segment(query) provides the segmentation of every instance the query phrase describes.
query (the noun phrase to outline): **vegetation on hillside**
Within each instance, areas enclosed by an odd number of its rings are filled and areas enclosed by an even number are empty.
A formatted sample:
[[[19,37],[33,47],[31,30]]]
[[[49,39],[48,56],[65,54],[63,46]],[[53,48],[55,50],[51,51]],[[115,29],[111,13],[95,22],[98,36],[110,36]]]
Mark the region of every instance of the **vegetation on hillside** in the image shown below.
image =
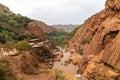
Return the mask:
[[[16,43],[16,48],[19,50],[26,50],[27,51],[31,49],[32,48],[28,41],[22,40],[24,41],[20,41]]]
[[[67,44],[65,41],[65,39],[69,38],[69,33],[63,32],[50,32],[52,33],[48,33],[47,36],[50,42],[52,47],[55,48],[57,46],[66,46]]]
[[[17,80],[15,76],[13,75],[12,71],[9,66],[10,66],[9,62],[7,60],[1,59],[0,62],[0,80]]]
[[[69,34],[69,38],[71,38],[75,35],[77,31],[81,26],[80,24],[80,26],[76,28],[71,32]]]
[[[39,72],[43,70],[44,69],[51,68],[53,65],[53,59],[54,55],[50,54],[51,53],[49,47],[50,49],[49,44],[44,45],[38,48],[34,48],[34,50],[32,47],[27,40],[29,40],[26,38],[30,38],[30,36],[32,33],[32,31],[27,32],[26,27],[32,20],[26,17],[22,16],[19,14],[17,14],[17,15],[13,13],[6,7],[1,4],[0,5],[0,49],[1,53],[0,54],[1,55],[5,54],[5,56],[0,56],[0,80],[28,80],[31,78],[26,79],[26,78],[24,79],[25,76],[29,77],[29,75],[34,75],[33,77],[36,75],[42,77],[42,76],[38,74],[44,74]],[[69,35],[68,33],[64,33],[58,32],[60,33],[52,32],[54,33],[47,34],[47,35],[54,46],[54,42],[56,42],[55,45],[66,44],[66,43],[64,40],[70,36],[67,35]],[[55,74],[49,74],[45,74],[45,76],[48,75],[46,76],[52,75],[57,80],[65,80],[65,76],[60,72],[55,72]],[[14,53],[14,48],[15,48],[18,50],[16,51],[17,55],[15,54],[9,55],[9,53]],[[40,38],[38,42],[43,41],[43,38],[45,37],[38,37]],[[46,68],[42,67],[44,68],[42,69],[41,65],[44,64]],[[51,78],[47,78],[49,79]]]
[[[0,43],[6,43],[8,41],[18,41],[22,40],[27,37],[29,33],[25,30],[25,26],[31,21],[32,21],[32,20],[26,17],[24,17],[19,14],[17,15],[13,14],[7,15],[9,14],[0,14],[0,35],[1,39],[0,37]]]
[[[39,69],[39,63],[35,57],[35,56],[28,54],[24,54],[22,57],[20,67],[21,67],[21,71],[26,74],[30,74],[28,75],[33,74],[38,74],[38,69],[39,71],[38,67]]]
[[[67,40],[74,36],[79,27],[77,28],[75,28],[71,33],[63,32],[53,32],[46,34],[51,43],[52,47],[55,48],[57,46],[62,46],[63,47],[68,46]]]

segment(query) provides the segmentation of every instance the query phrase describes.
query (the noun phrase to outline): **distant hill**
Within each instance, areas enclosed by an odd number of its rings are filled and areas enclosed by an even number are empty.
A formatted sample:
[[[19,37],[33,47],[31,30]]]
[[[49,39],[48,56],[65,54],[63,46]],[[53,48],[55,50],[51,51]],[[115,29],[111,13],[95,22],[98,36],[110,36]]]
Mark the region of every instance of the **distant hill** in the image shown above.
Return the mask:
[[[57,31],[62,32],[68,32],[69,33],[71,32],[76,28],[80,26],[76,24],[76,25],[71,24],[67,25],[57,24],[59,25],[52,25],[53,27],[57,29]]]

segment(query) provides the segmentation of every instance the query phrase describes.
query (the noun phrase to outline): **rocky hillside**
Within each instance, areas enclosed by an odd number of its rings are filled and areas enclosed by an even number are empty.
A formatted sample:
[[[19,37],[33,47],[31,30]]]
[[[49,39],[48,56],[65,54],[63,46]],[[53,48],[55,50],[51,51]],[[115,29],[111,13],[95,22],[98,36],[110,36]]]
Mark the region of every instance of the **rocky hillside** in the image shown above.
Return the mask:
[[[103,65],[101,66],[112,68],[112,70],[117,70],[119,73],[120,69],[120,34],[120,1],[118,0],[107,0],[105,5],[105,9],[98,13],[92,16],[92,17],[85,21],[85,22],[77,31],[74,37],[71,39],[70,44],[70,48],[72,53],[77,53],[81,55],[81,59],[78,63],[79,67],[80,67],[80,71],[79,72],[90,77],[90,73],[91,75],[93,73],[95,77],[95,73],[96,73],[104,77],[106,76],[109,71],[107,69],[106,72],[104,70],[100,65]],[[98,79],[96,80],[100,80],[102,79]],[[107,79],[105,80],[109,80],[111,79]],[[89,79],[92,80],[94,79]],[[119,79],[114,79],[117,80]],[[99,66],[98,65],[99,62]],[[103,71],[104,73],[102,73]],[[112,74],[111,72],[110,74]]]
[[[30,38],[34,38],[39,37],[45,34],[46,33],[47,33],[51,32],[55,30],[56,29],[51,26],[49,26],[43,22],[39,21],[36,21],[29,18],[25,16],[23,16],[19,14],[14,14],[11,10],[10,12],[9,8],[1,4],[0,5],[0,38],[1,36],[0,41],[2,43],[6,43],[8,41],[17,41]]]
[[[53,70],[51,69],[54,63],[54,56],[51,51],[51,47],[50,43],[46,38],[47,37],[43,34],[48,33],[54,31],[55,28],[49,26],[42,22],[33,20],[27,17],[17,14],[17,15],[13,13],[6,7],[4,5],[0,4],[0,80],[78,80],[78,79],[73,77],[73,76],[57,70]],[[43,38],[44,36],[45,38]]]
[[[37,25],[38,26],[42,29],[44,33],[50,33],[56,31],[56,30],[57,29],[52,26],[50,26],[44,23],[45,22],[37,21],[33,21],[32,23]]]
[[[53,27],[57,29],[58,32],[66,32],[70,33],[71,32],[80,25],[72,25],[74,24],[66,25],[59,24],[57,25],[53,25]]]
[[[5,14],[13,14],[13,12],[9,10],[9,8],[0,3],[0,13]]]
[[[32,34],[35,34],[31,36],[34,37],[32,38],[38,37],[42,36],[40,37],[45,36],[45,34],[47,34],[57,31],[56,28],[55,28],[52,26],[50,26],[46,24],[45,23],[40,21],[32,20],[30,23],[29,22],[25,28]]]

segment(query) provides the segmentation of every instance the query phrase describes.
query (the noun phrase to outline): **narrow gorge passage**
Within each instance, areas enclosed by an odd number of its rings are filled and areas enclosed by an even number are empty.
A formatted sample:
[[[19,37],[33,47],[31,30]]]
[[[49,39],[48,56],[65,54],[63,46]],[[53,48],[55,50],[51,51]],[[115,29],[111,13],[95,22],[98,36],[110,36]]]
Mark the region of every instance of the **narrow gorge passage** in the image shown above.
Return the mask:
[[[68,64],[64,63],[69,60],[71,54],[69,54],[71,53],[64,50],[66,49],[62,49],[61,51],[63,55],[63,57],[59,60],[61,61],[55,61],[53,67],[53,69],[56,69],[60,71],[64,71],[64,72],[72,75],[76,75],[78,70],[78,66],[76,65],[71,64],[73,63]]]

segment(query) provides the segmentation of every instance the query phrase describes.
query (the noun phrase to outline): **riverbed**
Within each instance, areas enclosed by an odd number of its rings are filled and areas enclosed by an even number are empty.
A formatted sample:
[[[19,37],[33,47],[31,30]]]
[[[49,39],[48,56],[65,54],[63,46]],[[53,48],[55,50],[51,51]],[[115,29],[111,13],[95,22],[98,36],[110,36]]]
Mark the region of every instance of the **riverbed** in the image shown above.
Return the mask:
[[[63,57],[59,60],[61,61],[58,61],[54,62],[53,70],[54,69],[56,69],[60,71],[64,71],[64,72],[72,75],[76,75],[78,70],[78,66],[77,65],[73,65],[72,63],[65,65],[65,61],[68,61],[70,57],[71,53],[70,55],[70,52],[65,51],[65,49],[60,48],[61,53],[62,51]]]

